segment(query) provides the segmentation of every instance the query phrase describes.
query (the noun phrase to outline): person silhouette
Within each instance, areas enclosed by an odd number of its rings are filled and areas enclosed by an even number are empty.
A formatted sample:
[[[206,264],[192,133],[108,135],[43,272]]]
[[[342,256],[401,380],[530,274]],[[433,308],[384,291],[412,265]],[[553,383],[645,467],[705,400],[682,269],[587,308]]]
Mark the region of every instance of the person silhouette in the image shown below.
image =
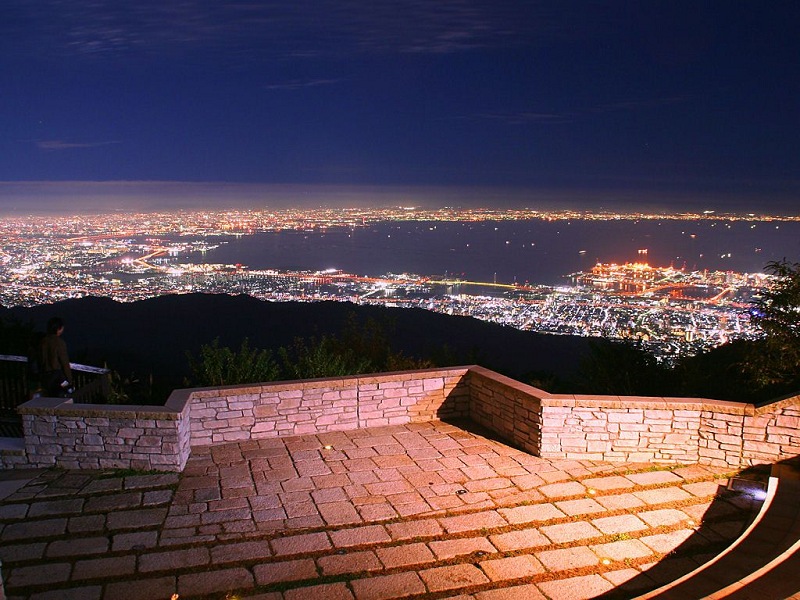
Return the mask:
[[[41,342],[41,364],[42,372],[41,383],[46,397],[59,397],[71,395],[73,389],[73,379],[66,344],[62,337],[64,326],[63,320],[58,317],[52,317],[47,324],[47,331]]]

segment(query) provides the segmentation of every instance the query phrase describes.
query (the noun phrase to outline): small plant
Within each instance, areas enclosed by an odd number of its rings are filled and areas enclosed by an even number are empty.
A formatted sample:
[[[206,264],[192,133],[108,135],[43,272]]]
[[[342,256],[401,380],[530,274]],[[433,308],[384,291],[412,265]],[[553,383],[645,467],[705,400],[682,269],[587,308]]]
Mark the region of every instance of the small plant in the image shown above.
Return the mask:
[[[244,339],[239,350],[235,352],[227,347],[220,347],[218,337],[210,344],[201,346],[199,356],[195,357],[190,354],[188,356],[195,384],[202,386],[218,386],[271,381],[278,379],[280,375],[280,370],[270,351],[250,348],[248,338]]]

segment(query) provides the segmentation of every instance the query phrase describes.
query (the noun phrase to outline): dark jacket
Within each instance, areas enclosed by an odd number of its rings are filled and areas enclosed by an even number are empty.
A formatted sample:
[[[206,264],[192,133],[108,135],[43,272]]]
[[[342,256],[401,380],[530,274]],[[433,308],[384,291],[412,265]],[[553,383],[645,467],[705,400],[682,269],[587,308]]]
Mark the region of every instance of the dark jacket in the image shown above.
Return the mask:
[[[70,384],[73,382],[66,344],[60,336],[53,334],[48,334],[42,339],[41,354],[41,368],[44,373],[60,371]]]

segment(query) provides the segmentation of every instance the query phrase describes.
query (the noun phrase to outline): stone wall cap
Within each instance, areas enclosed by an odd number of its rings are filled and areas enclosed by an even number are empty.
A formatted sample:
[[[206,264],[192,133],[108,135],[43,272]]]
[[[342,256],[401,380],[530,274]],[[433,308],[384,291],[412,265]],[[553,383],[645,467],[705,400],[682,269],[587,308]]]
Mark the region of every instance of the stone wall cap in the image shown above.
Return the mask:
[[[354,384],[402,380],[409,380],[435,377],[462,376],[470,370],[472,366],[456,366],[452,367],[423,369],[331,377],[273,381],[267,382],[222,386],[190,388],[175,391],[182,391],[196,398],[228,397],[233,390],[239,395],[256,394],[293,390],[313,389],[323,387],[334,387],[341,388],[350,387]]]
[[[550,397],[550,394],[544,390],[537,388],[480,366],[473,365],[468,367],[469,374],[491,380],[508,387],[525,393],[537,398],[541,398]]]
[[[789,406],[800,405],[800,394],[792,394],[794,395],[780,397],[776,399],[760,403],[755,407],[755,414],[760,415],[770,413]]]
[[[109,405],[87,404],[75,404],[70,401],[65,403],[62,399],[59,403],[39,403],[36,399],[19,406],[17,411],[21,414],[71,416],[94,418],[158,419],[165,420],[176,420],[180,418],[180,412],[164,406],[136,405]]]

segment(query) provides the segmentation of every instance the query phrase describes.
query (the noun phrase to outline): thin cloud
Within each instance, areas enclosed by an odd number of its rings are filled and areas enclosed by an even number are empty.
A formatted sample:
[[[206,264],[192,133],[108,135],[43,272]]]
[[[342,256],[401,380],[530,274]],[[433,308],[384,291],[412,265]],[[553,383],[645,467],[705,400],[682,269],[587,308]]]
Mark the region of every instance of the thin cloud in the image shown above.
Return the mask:
[[[39,149],[47,151],[57,151],[74,149],[99,147],[121,143],[117,141],[89,142],[87,143],[69,142],[61,140],[37,140],[35,143]]]

